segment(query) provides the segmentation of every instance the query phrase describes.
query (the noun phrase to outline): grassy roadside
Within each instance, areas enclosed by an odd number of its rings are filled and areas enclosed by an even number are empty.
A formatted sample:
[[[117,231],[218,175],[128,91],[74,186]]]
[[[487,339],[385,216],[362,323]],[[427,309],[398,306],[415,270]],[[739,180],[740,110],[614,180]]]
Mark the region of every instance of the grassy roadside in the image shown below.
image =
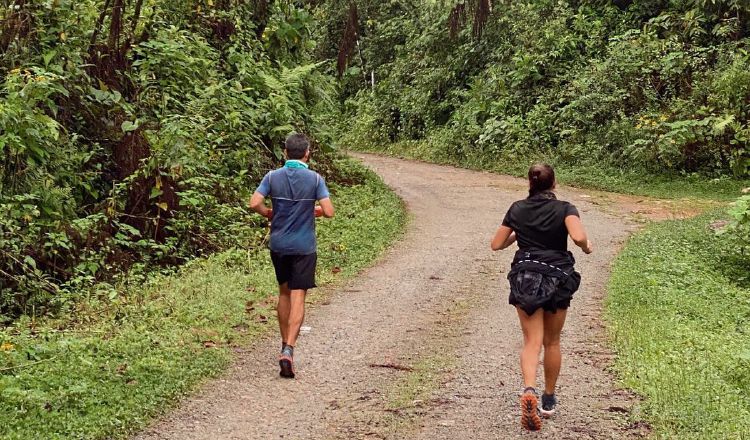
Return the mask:
[[[555,159],[539,157],[534,160],[546,161],[554,166],[559,183],[576,187],[660,198],[701,199],[728,201],[736,199],[740,194],[740,189],[750,186],[750,179],[739,180],[730,178],[710,179],[696,175],[676,176],[664,176],[648,175],[613,167],[605,167],[582,164],[573,165],[567,164],[558,164]],[[373,146],[366,143],[357,144],[356,151],[376,153],[446,165],[458,166],[471,169],[495,172],[521,177],[525,177],[532,159],[504,160],[491,161],[481,155],[458,158],[446,155],[443,151],[432,149],[427,141],[397,142],[383,146]]]
[[[231,250],[187,265],[174,275],[155,277],[144,285],[124,286],[119,296],[104,301],[93,299],[80,304],[74,317],[64,322],[24,320],[0,331],[0,439],[124,438],[142,427],[205,379],[220,372],[230,361],[233,347],[246,344],[273,327],[272,308],[276,288],[268,252],[264,250]],[[377,258],[402,231],[406,217],[401,201],[373,174],[351,164],[349,172],[365,174],[365,184],[348,187],[331,186],[338,216],[331,221],[319,221],[319,282],[330,283],[353,275]]]
[[[630,239],[615,263],[606,306],[606,316],[618,355],[615,367],[626,385],[643,396],[642,411],[653,426],[656,438],[702,439],[745,439],[750,430],[750,314],[750,258],[740,256],[726,238],[715,237],[709,226],[720,213],[713,212],[692,219],[651,224]]]

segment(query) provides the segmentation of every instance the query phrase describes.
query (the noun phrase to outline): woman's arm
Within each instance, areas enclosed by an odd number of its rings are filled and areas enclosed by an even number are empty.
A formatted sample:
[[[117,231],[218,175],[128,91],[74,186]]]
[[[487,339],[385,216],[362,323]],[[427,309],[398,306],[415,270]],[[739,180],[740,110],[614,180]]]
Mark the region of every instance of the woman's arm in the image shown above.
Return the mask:
[[[592,243],[588,240],[586,231],[579,217],[575,215],[568,215],[565,219],[565,224],[569,234],[574,243],[582,249],[584,253],[591,254],[593,251]]]
[[[514,231],[510,228],[506,226],[500,226],[497,231],[491,242],[491,249],[494,251],[501,250],[506,248],[513,244],[516,240],[516,235]]]

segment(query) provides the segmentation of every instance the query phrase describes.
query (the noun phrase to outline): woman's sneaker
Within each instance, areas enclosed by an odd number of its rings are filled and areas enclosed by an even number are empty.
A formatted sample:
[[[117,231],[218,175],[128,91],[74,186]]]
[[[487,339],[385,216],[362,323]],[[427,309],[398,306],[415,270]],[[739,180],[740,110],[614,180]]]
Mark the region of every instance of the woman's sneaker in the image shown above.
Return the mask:
[[[521,424],[524,429],[531,431],[537,431],[541,429],[542,423],[539,413],[538,406],[538,401],[534,388],[527,388],[522,395],[520,400],[521,406]]]
[[[546,394],[542,394],[541,401],[542,403],[540,412],[543,417],[548,418],[552,416],[556,411],[556,406],[558,402],[556,396],[553,394],[550,395]]]

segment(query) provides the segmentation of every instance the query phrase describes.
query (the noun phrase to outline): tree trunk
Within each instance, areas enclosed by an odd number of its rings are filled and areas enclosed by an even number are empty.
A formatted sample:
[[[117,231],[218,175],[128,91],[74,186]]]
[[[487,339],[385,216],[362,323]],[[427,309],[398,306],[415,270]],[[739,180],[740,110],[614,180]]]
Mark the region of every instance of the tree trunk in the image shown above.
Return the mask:
[[[268,24],[270,16],[270,11],[271,7],[274,3],[274,0],[256,0],[255,4],[256,22],[256,37],[260,40],[262,37]]]
[[[124,9],[124,0],[114,0],[112,8],[112,15],[110,25],[110,29],[108,41],[108,46],[110,50],[114,50],[119,47],[120,36],[121,36],[123,25],[122,21]]]
[[[128,37],[128,42],[130,43],[134,41],[134,37],[137,26],[140,19],[143,4],[143,0],[137,0],[135,7],[134,14],[131,21],[131,25],[130,34]]]

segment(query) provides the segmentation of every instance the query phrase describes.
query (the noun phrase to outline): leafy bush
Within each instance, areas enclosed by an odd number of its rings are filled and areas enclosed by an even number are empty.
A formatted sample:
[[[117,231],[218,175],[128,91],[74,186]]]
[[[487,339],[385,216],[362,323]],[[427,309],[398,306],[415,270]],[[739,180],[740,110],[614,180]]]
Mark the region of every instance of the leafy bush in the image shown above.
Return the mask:
[[[750,194],[741,197],[733,203],[728,212],[731,218],[729,224],[720,232],[727,233],[735,238],[738,242],[740,247],[747,253],[750,258]]]
[[[254,247],[262,237],[244,226],[256,224],[245,204],[261,176],[281,159],[280,143],[291,130],[309,132],[316,141],[316,158],[330,165],[331,137],[326,120],[336,87],[314,59],[311,31],[315,24],[309,10],[295,2],[195,2],[146,0],[126,4],[121,0],[61,0],[53,2],[0,1],[0,74],[4,77],[0,85],[0,213],[0,325],[25,314],[43,315],[67,310],[96,283],[95,295],[117,295],[116,285],[124,272],[142,273],[164,269],[201,255],[232,247]]]

